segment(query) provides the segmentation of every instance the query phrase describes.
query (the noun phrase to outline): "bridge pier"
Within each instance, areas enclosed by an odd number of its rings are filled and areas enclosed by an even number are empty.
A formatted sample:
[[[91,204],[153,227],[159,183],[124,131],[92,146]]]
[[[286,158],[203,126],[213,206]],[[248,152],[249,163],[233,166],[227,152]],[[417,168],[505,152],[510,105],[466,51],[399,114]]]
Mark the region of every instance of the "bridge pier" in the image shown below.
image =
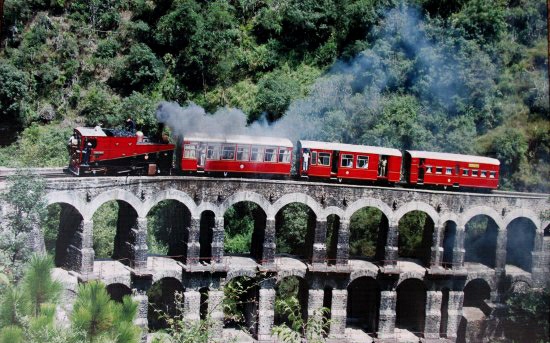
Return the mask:
[[[274,261],[276,249],[276,225],[275,218],[271,217],[266,219],[264,238],[262,253],[262,264],[269,265],[274,264]]]
[[[258,321],[258,331],[257,335],[259,341],[272,341],[272,330],[274,323],[274,305],[276,296],[276,292],[274,288],[268,288],[262,285],[259,291],[259,298]]]
[[[338,234],[337,248],[336,253],[336,265],[344,265],[348,264],[349,256],[349,243],[350,231],[349,227],[350,221],[347,219],[340,219],[340,226]]]
[[[331,316],[330,329],[329,333],[331,338],[340,339],[344,338],[346,325],[347,313],[347,304],[348,294],[347,289],[332,289],[332,301]]]
[[[220,217],[215,217],[215,225],[213,231],[213,235],[211,244],[212,248],[212,263],[221,263],[224,255],[224,216]]]
[[[462,291],[449,291],[448,310],[447,332],[446,330],[447,339],[453,342],[455,342],[457,338],[457,335],[463,313],[462,308],[463,310],[464,294]]]
[[[208,290],[208,299],[207,310],[210,322],[211,322],[210,330],[211,338],[215,339],[221,337],[223,332],[223,322],[224,318],[223,305],[224,294],[223,290]]]
[[[452,268],[455,269],[461,269],[464,265],[465,250],[464,247],[465,231],[465,227],[461,226],[456,228],[456,232],[455,245],[453,249],[453,253]]]
[[[389,225],[387,235],[384,258],[384,265],[390,266],[395,265],[398,258],[398,236],[399,234],[397,225]]]
[[[378,338],[383,339],[394,339],[395,337],[396,310],[397,292],[392,290],[382,290],[380,297],[380,307],[378,334]]]
[[[440,336],[441,312],[442,296],[442,292],[438,291],[427,291],[426,300],[426,315],[425,313],[426,321],[425,319],[424,337],[428,339],[438,339]]]
[[[327,222],[326,218],[317,218],[314,230],[313,244],[312,249],[311,263],[318,264],[326,263],[327,255],[326,239],[327,229]]]
[[[200,243],[199,239],[200,233],[200,226],[201,218],[193,216],[192,215],[190,225],[187,229],[186,235],[187,239],[186,245],[187,245],[185,260],[185,264],[191,265],[198,264],[199,260],[200,252]]]

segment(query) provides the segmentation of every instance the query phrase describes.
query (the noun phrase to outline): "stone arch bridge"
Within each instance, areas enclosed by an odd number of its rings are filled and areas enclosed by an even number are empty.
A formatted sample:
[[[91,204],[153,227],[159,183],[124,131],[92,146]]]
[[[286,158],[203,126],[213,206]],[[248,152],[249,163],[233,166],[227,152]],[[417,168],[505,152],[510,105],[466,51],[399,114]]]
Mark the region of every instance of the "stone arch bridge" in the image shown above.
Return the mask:
[[[548,222],[542,214],[549,208],[548,195],[499,192],[487,194],[276,180],[188,177],[102,177],[98,178],[60,178],[47,180],[47,204],[61,204],[56,264],[81,281],[97,278],[102,279],[113,293],[132,293],[140,302],[140,325],[147,325],[147,290],[155,283],[170,279],[184,294],[184,314],[190,321],[202,318],[201,301],[206,299],[216,332],[221,336],[224,325],[220,304],[223,298],[223,286],[232,279],[245,276],[260,280],[254,296],[256,303],[246,309],[250,335],[258,341],[272,341],[271,330],[275,322],[274,303],[277,283],[287,276],[297,276],[304,284],[302,297],[307,310],[304,316],[312,315],[322,306],[331,308],[330,338],[362,343],[371,340],[405,340],[400,334],[409,333],[411,340],[455,341],[461,334],[459,327],[466,307],[475,307],[488,316],[509,291],[518,287],[541,287],[550,280]],[[250,256],[232,256],[224,253],[224,214],[229,207],[242,201],[253,202],[262,210],[261,220],[256,225]],[[147,216],[151,209],[164,200],[174,200],[181,207],[182,231],[172,244],[170,256],[150,256],[147,245]],[[306,247],[301,256],[284,256],[276,254],[278,212],[292,202],[309,206],[311,221],[306,239]],[[350,218],[362,208],[374,208],[382,213],[375,256],[350,256]],[[112,261],[94,260],[93,239],[93,216],[102,204],[114,200],[120,204]],[[415,259],[400,257],[399,220],[412,211],[424,211],[430,224],[423,228],[422,250]],[[487,218],[486,243],[475,248],[467,239],[468,222],[480,216]],[[517,241],[528,241],[519,247]],[[327,234],[330,225],[334,234]],[[481,251],[485,257],[475,256]]]

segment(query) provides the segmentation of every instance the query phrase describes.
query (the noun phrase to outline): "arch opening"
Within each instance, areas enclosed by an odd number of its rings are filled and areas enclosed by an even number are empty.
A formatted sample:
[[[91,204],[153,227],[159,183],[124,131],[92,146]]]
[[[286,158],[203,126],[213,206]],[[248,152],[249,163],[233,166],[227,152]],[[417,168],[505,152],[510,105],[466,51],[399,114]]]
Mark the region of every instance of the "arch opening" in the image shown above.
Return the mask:
[[[491,268],[495,268],[496,262],[496,252],[498,231],[498,227],[495,221],[487,215],[479,215],[472,218],[465,226],[465,236],[464,243],[465,253],[464,262],[479,263]]]
[[[290,327],[292,327],[292,315],[300,316],[305,323],[307,319],[309,290],[308,289],[307,283],[303,278],[295,276],[288,276],[277,282],[275,288],[276,292],[275,303],[275,312],[274,321],[275,325],[281,325],[285,324]]]
[[[257,334],[257,319],[259,292],[257,280],[247,276],[240,276],[230,280],[224,287],[224,328],[230,328],[245,331],[254,336]]]
[[[200,297],[200,319],[204,321],[208,319],[209,314],[208,303],[208,295],[209,297],[208,291],[208,287],[203,287],[199,289]]]
[[[398,253],[399,257],[408,258],[418,260],[423,266],[430,266],[431,260],[431,254],[433,241],[434,223],[430,216],[426,213],[421,211],[416,210],[407,213],[399,220],[398,227],[399,232],[398,241]]]
[[[441,242],[443,250],[442,263],[443,268],[452,268],[453,262],[453,254],[454,248],[456,241],[456,230],[457,224],[451,221],[446,221],[444,229],[442,233],[443,235]]]
[[[267,216],[263,209],[258,204],[248,201],[244,201],[234,204],[228,208],[224,214],[224,229],[225,233],[224,240],[224,255],[237,255],[248,256],[258,261],[262,259],[264,241]]]
[[[384,255],[389,226],[388,220],[381,210],[373,207],[365,207],[355,212],[350,219],[350,244],[349,251],[350,257],[357,258],[364,258],[379,261],[384,260]]]
[[[329,311],[324,312],[323,315],[323,333],[325,337],[328,336],[330,328],[330,324],[332,308],[332,301],[333,293],[332,295],[333,288],[329,286],[324,287],[323,302],[323,308],[327,309]]]
[[[188,208],[180,202],[175,200],[164,200],[154,206],[147,215],[147,245],[150,254],[164,256],[169,256],[181,261],[186,257],[188,228],[191,226],[191,214]]]
[[[174,278],[168,277],[155,282],[149,290],[147,290],[147,295],[149,300],[148,313],[148,326],[150,331],[156,331],[168,328],[168,324],[166,320],[165,316],[173,317],[181,314],[183,308],[184,298],[184,289],[180,281]]]
[[[123,298],[126,296],[131,296],[132,294],[132,290],[127,286],[123,284],[117,283],[113,283],[115,284],[110,284],[106,286],[106,290],[109,295],[110,295],[111,299],[117,302],[122,302]]]
[[[332,265],[336,264],[337,254],[338,237],[340,228],[340,216],[333,214],[327,217],[327,227],[325,240],[326,244],[327,264]]]
[[[491,293],[491,289],[489,285],[485,280],[481,279],[476,279],[469,282],[464,289],[464,297],[463,308],[476,308],[482,311],[486,315],[488,315],[491,309],[487,304],[486,301],[490,300]]]
[[[202,211],[200,221],[199,242],[200,246],[199,255],[199,260],[203,262],[210,263],[212,259],[212,243],[214,235],[214,229],[216,224],[214,212],[208,210],[203,212]]]
[[[317,219],[315,213],[307,205],[299,203],[290,203],[279,210],[275,217],[276,229],[276,254],[286,254],[306,259],[311,259],[312,255],[313,242],[316,226]]]
[[[529,273],[532,271],[532,254],[534,247],[536,228],[532,221],[526,218],[517,218],[510,223],[507,228],[506,270],[507,273],[513,273],[513,266],[517,267]]]
[[[425,318],[426,294],[426,289],[423,282],[417,279],[409,279],[404,281],[397,287],[396,320],[396,327],[402,329],[407,330],[417,335],[421,336],[424,330]]]
[[[347,288],[348,292],[347,307],[347,316],[346,327],[356,328],[364,331],[364,332],[372,334],[378,331],[378,324],[380,305],[381,290],[377,281],[370,277],[360,277],[349,284]]]
[[[56,267],[60,267],[72,270],[76,270],[79,268],[74,263],[82,260],[82,241],[78,236],[78,232],[82,232],[83,218],[79,211],[71,205],[64,203],[56,203],[48,206],[46,219],[43,225],[44,229],[44,240],[46,251],[54,257],[54,262]]]

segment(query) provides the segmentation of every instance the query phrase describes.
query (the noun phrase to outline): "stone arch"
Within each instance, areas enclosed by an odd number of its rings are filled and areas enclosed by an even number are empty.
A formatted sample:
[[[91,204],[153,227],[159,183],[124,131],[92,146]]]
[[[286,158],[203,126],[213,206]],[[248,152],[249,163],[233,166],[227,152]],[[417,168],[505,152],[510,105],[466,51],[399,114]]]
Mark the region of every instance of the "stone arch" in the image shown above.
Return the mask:
[[[79,272],[82,271],[83,254],[84,249],[91,247],[82,244],[86,240],[81,237],[92,234],[84,226],[84,219],[80,211],[71,204],[63,202],[53,202],[48,205],[48,224],[57,224],[55,229],[57,233],[54,242],[47,237],[44,238],[47,253],[53,254],[55,266]],[[58,215],[58,218],[51,218],[50,215]],[[48,229],[53,230],[53,226]],[[56,205],[59,207],[51,207]]]
[[[148,207],[147,218],[147,245],[150,254],[157,255],[168,256],[183,262],[187,254],[187,246],[189,231],[191,225],[192,211],[186,204],[175,197],[169,197],[164,199],[158,198],[159,201],[150,202]]]
[[[120,283],[112,283],[105,286],[106,290],[109,295],[110,295],[111,299],[117,302],[122,302],[124,296],[128,296],[133,294],[131,288],[124,284]]]
[[[396,306],[396,328],[405,329],[418,335],[424,332],[425,320],[425,313],[427,293],[427,288],[423,281],[416,278],[409,278],[398,285],[396,291],[397,295]]]
[[[236,270],[229,270],[227,273],[224,284],[226,285],[234,279],[241,277],[246,277],[254,279],[256,276],[256,271],[251,269],[246,269],[238,270],[234,269]]]
[[[437,241],[437,237],[433,234],[436,232],[436,223],[438,222],[437,213],[430,213],[418,208],[422,208],[435,212],[431,207],[427,208],[425,204],[421,206],[409,207],[407,212],[404,211],[400,216],[396,216],[398,219],[398,256],[401,258],[412,258],[425,267],[430,267],[432,262],[435,262],[433,251],[434,246]]]
[[[439,223],[439,216],[436,210],[430,205],[424,202],[418,201],[413,201],[405,204],[397,209],[394,214],[394,221],[399,222],[403,216],[410,212],[414,211],[418,211],[426,213],[430,217],[434,224]]]
[[[156,281],[155,281],[147,291],[149,306],[147,314],[148,316],[148,326],[151,331],[155,331],[161,329],[166,328],[168,324],[165,319],[157,311],[173,316],[180,314],[175,303],[176,297],[176,292],[180,294],[179,299],[183,305],[183,296],[184,288],[180,280],[170,277],[165,277]]]
[[[350,257],[363,259],[366,258],[370,260],[379,261],[385,260],[385,252],[387,243],[391,228],[390,226],[391,218],[377,206],[359,207],[351,214],[349,228],[349,253]],[[379,216],[378,222],[374,221]],[[372,204],[374,202],[370,201],[368,203]]]
[[[199,217],[202,213],[206,211],[210,211],[215,214],[216,217],[220,217],[223,216],[223,212],[221,212],[220,208],[214,204],[209,202],[203,202],[198,206],[196,207],[194,216]]]
[[[505,221],[508,225],[505,227],[507,236],[506,247],[506,265],[512,265],[530,273],[532,270],[533,263],[532,259],[533,255],[532,254],[535,249],[535,244],[538,233],[538,228],[532,218],[520,216],[521,217],[516,217],[510,221]]]
[[[355,279],[347,285],[348,297],[346,310],[347,314],[346,327],[350,327],[360,329],[367,333],[373,333],[378,331],[378,325],[380,308],[381,292],[381,288],[379,282],[375,278],[363,276]]]
[[[491,292],[494,290],[486,280],[482,278],[477,278],[467,281],[463,290],[464,294],[464,300],[463,307],[474,307],[478,308],[482,311],[487,315],[490,310],[485,301],[490,301],[491,297]]]
[[[537,229],[541,227],[541,221],[539,217],[536,213],[529,209],[520,209],[516,208],[507,213],[503,221],[503,228],[507,228],[510,223],[515,220],[519,218],[525,218],[530,220]]]
[[[359,278],[365,277],[370,278],[377,279],[378,275],[378,271],[366,269],[361,269],[363,270],[352,271],[352,273],[350,274],[348,282],[346,284],[346,288],[347,286],[348,288],[351,283]]]
[[[143,206],[145,213],[149,213],[151,210],[153,208],[161,202],[168,200],[173,200],[179,202],[189,210],[192,216],[198,214],[196,210],[197,208],[194,200],[187,194],[181,191],[174,189],[168,189],[158,192],[154,192],[151,198],[146,199],[146,201]]]
[[[224,313],[224,326],[247,331],[253,336],[257,335],[258,315],[259,286],[255,276],[250,277],[242,274],[231,278],[226,284],[224,288],[224,296],[225,300]]]
[[[234,194],[229,197],[220,205],[219,210],[220,216],[223,216],[227,209],[237,203],[245,201],[248,202],[252,202],[259,206],[263,210],[267,217],[274,217],[271,215],[271,204],[266,198],[259,194],[255,192],[247,191],[239,192]]]
[[[466,216],[470,219],[465,223],[464,230],[464,239],[463,244],[465,253],[464,258],[464,263],[475,263],[482,264],[493,269],[497,266],[497,250],[499,233],[501,236],[502,234],[501,230],[504,230],[493,218],[485,213],[481,213],[478,210],[474,216]]]
[[[91,218],[100,206],[110,201],[121,201],[126,203],[132,207],[136,212],[138,217],[145,217],[147,213],[146,209],[141,201],[132,193],[125,190],[119,189],[113,189],[100,193],[98,196],[94,197],[86,207],[85,212],[85,218]]]
[[[83,218],[88,220],[92,217],[86,217],[83,209],[85,209],[87,205],[81,200],[74,193],[63,191],[48,193],[45,196],[46,203],[48,206],[53,204],[60,203],[58,204],[64,203],[73,207],[80,213]]]
[[[199,243],[200,247],[199,250],[199,260],[202,262],[210,263],[212,259],[212,248],[214,236],[214,232],[216,224],[216,214],[209,210],[201,212],[200,217]]]
[[[519,276],[512,281],[509,292],[514,293],[521,293],[525,292],[529,289],[532,288],[532,280]]]
[[[460,220],[459,215],[456,214],[451,212],[446,212],[442,214],[440,214],[438,226],[444,224],[448,222],[451,222],[458,226],[458,224]]]
[[[303,321],[307,320],[308,310],[309,290],[309,286],[305,278],[297,276],[292,276],[288,275],[277,280],[275,286],[276,295],[275,300],[276,302],[278,298],[287,299],[295,295],[300,305],[301,313]],[[284,314],[275,312],[274,321],[276,326],[284,323],[289,324],[289,320],[287,314]]]
[[[459,227],[463,227],[472,219],[477,216],[482,215],[486,216],[494,220],[498,227],[502,228],[504,227],[502,219],[498,212],[494,209],[488,206],[477,206],[472,208],[467,209],[460,217]]]
[[[252,201],[245,200],[232,203],[230,207],[227,207],[223,214],[224,228],[224,255],[244,255],[252,258],[257,261],[261,261],[264,257],[264,244],[267,242],[274,243],[274,227],[270,229],[267,228],[267,216],[265,211],[260,204]],[[242,223],[252,224],[252,227],[248,227]],[[246,247],[241,243],[246,239]],[[251,229],[252,232],[247,231],[243,229]],[[240,244],[231,244],[235,242]],[[232,214],[228,211],[232,210]],[[270,223],[274,223],[273,219]]]
[[[346,219],[345,215],[345,211],[335,206],[331,206],[324,209],[322,215],[321,213],[322,218],[325,218],[331,215],[337,215],[342,220]]]
[[[337,259],[338,255],[338,245],[341,227],[341,217],[336,214],[331,214],[326,217],[326,232],[324,241],[326,249],[326,262],[328,265],[332,265],[336,264]]]
[[[450,220],[442,221],[440,236],[440,248],[442,249],[441,264],[444,268],[455,268],[454,261],[454,248],[457,242],[457,228],[456,221]]]
[[[319,219],[323,214],[323,210],[321,205],[313,198],[307,194],[299,193],[292,193],[290,194],[285,194],[275,202],[268,213],[268,217],[273,217],[283,208],[287,205],[293,203],[299,203],[307,205]]]
[[[408,280],[415,279],[424,283],[424,279],[425,273],[424,273],[420,271],[408,271],[410,272],[405,272],[400,274],[398,280],[396,284],[396,288],[397,287],[402,283]]]
[[[394,217],[393,210],[385,203],[378,199],[372,198],[363,198],[356,201],[351,204],[345,209],[345,213],[344,218],[350,218],[354,213],[363,208],[369,207],[373,207],[379,209],[388,219],[390,223],[394,222]]]
[[[323,218],[319,217],[319,208],[316,213],[306,202],[292,201],[279,203],[285,206],[274,206],[278,209],[275,215],[275,250],[276,254],[287,254],[311,261],[315,262],[319,257],[319,252],[324,250],[321,248],[316,243],[321,243],[315,240],[322,237],[325,232],[319,224],[324,225]],[[287,225],[293,226],[294,231],[287,231]],[[291,200],[295,198],[289,198],[285,200]]]

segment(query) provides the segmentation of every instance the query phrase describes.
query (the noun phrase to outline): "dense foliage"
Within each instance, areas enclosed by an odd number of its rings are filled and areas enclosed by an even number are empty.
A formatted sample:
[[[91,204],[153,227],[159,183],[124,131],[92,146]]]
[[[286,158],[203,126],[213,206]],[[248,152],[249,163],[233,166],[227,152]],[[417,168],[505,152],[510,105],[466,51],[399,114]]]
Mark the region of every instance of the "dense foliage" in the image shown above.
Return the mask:
[[[211,111],[225,106],[241,108],[251,122],[263,117],[271,121],[286,117],[303,122],[295,136],[412,148],[481,154],[497,157],[502,161],[503,187],[521,190],[548,190],[550,139],[545,4],[543,0],[501,0],[491,3],[480,0],[441,1],[425,0],[366,0],[324,1],[226,0],[203,2],[192,0],[147,1],[141,0],[75,1],[6,0],[0,62],[0,117],[3,122],[18,125],[22,131],[18,142],[0,150],[0,165],[60,166],[65,164],[64,143],[74,125],[102,123],[106,126],[122,126],[125,117],[133,117],[139,129],[147,131],[155,127],[154,109],[160,100],[176,101],[182,104],[192,101]]]

